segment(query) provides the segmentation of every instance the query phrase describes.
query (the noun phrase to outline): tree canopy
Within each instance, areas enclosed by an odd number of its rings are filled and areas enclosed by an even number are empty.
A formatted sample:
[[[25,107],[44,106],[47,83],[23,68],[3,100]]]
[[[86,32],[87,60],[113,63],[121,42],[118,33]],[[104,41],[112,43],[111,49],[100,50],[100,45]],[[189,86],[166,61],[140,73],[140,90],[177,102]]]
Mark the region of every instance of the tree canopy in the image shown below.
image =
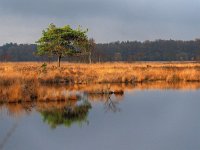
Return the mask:
[[[87,52],[88,38],[86,34],[88,30],[83,30],[79,27],[76,29],[72,29],[69,25],[62,27],[56,27],[56,25],[52,24],[50,24],[48,28],[42,32],[42,37],[36,42],[37,44],[37,54],[40,55],[48,55],[49,57],[56,56],[58,57],[58,66],[60,66],[60,62],[61,58],[67,56],[76,54],[84,52]]]

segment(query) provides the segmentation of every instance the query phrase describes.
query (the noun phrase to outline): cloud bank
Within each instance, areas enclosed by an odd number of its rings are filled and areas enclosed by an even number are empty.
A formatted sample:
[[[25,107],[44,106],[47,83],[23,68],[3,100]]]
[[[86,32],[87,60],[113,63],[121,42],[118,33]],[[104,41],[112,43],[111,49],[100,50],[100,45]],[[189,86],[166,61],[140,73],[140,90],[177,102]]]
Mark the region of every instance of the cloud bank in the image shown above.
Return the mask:
[[[69,24],[74,27],[80,25],[84,28],[89,28],[89,37],[93,37],[98,42],[109,42],[119,40],[142,40],[140,41],[159,39],[175,39],[188,40],[198,38],[200,37],[200,1],[198,0],[142,0],[33,0],[0,0],[0,45],[7,42],[28,43],[34,43],[41,35],[41,31],[51,23],[54,23],[59,26]]]

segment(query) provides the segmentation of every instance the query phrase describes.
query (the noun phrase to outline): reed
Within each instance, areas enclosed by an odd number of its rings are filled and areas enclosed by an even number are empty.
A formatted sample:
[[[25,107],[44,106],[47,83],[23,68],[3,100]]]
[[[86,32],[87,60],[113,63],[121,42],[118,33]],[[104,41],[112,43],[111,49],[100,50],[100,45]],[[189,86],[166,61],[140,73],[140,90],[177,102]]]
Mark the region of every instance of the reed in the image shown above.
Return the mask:
[[[36,82],[32,84],[27,85],[23,84],[15,84],[8,86],[0,85],[0,103],[10,103],[39,102],[43,103],[48,102],[69,102],[72,104],[84,98],[90,101],[105,101],[111,96],[119,99],[123,99],[124,93],[131,91],[144,90],[148,89],[153,90],[169,89],[186,90],[195,90],[200,89],[200,82],[179,82],[175,83],[157,82],[144,83],[130,84],[123,83],[117,84],[85,84],[63,85],[54,86],[44,85]]]
[[[0,85],[12,85],[13,83],[28,84],[33,83],[37,81],[41,83],[58,84],[58,83],[69,84],[80,84],[103,83],[123,83],[152,82],[156,81],[173,82],[200,82],[200,63],[194,62],[163,62],[165,63],[158,62],[146,62],[124,63],[119,62],[115,63],[100,63],[92,64],[70,63],[63,63],[61,67],[59,68],[56,67],[56,63],[47,64],[47,66],[41,65],[44,63],[25,62],[27,63],[0,63]]]

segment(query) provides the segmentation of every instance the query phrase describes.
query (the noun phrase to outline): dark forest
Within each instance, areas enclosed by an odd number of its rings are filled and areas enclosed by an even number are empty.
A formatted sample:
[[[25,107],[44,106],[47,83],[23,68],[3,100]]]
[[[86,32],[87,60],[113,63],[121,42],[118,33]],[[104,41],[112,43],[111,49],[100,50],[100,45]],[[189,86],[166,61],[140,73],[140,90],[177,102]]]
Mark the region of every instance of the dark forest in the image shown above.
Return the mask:
[[[142,42],[138,41],[129,41],[105,43],[101,44],[96,44],[95,47],[92,51],[92,62],[99,62],[122,61],[126,61],[130,62],[135,61],[196,61],[200,60],[200,38],[195,40],[188,41],[174,40],[164,40],[146,41]],[[24,44],[8,43],[0,47],[0,61],[52,61],[57,59],[55,58],[50,58],[46,56],[40,57],[36,55],[37,45],[35,44]],[[73,62],[85,62],[85,63],[89,62],[87,55],[67,57],[63,60]]]

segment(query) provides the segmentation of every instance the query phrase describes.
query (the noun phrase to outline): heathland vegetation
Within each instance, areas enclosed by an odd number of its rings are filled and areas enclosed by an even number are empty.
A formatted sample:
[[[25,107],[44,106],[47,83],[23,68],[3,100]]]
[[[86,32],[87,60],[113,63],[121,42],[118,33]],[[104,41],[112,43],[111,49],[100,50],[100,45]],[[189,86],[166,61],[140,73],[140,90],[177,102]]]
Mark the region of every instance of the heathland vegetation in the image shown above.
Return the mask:
[[[37,41],[37,45],[28,45],[8,44],[0,47],[0,54],[3,61],[29,61],[27,62],[2,62],[0,65],[0,102],[39,101],[65,100],[69,98],[63,98],[61,93],[57,93],[56,97],[48,96],[45,96],[45,90],[40,88],[43,85],[70,85],[71,87],[75,85],[96,85],[86,93],[95,94],[123,94],[123,89],[116,89],[104,88],[94,89],[99,84],[142,84],[158,82],[163,82],[167,85],[176,83],[200,83],[200,63],[197,61],[180,61],[172,62],[168,61],[164,62],[152,62],[136,61],[134,60],[199,60],[200,40],[190,41],[175,41],[171,40],[167,41],[160,40],[151,42],[150,41],[140,42],[118,42],[106,44],[95,44],[94,39],[89,39],[86,34],[88,30],[83,30],[79,27],[78,29],[72,29],[70,26],[58,27],[51,23],[48,28],[42,32],[41,38]],[[69,62],[63,61],[60,66],[61,58],[64,60],[68,60]],[[58,64],[54,62],[57,58]],[[53,95],[55,96],[56,93],[52,91]],[[29,62],[37,60],[39,62]],[[126,61],[134,61],[130,63]],[[2,89],[7,89],[6,91]]]
[[[47,84],[60,84],[58,83],[67,84],[80,84],[103,83],[139,83],[160,81],[169,82],[200,82],[200,64],[193,62],[167,62],[163,63],[157,62],[147,62],[125,63],[99,63],[91,64],[69,63],[62,63],[61,67],[57,67],[56,63],[47,64],[39,63],[32,63],[29,62],[25,63],[1,63],[0,70],[0,85],[11,85],[15,83],[31,83],[36,82]]]

